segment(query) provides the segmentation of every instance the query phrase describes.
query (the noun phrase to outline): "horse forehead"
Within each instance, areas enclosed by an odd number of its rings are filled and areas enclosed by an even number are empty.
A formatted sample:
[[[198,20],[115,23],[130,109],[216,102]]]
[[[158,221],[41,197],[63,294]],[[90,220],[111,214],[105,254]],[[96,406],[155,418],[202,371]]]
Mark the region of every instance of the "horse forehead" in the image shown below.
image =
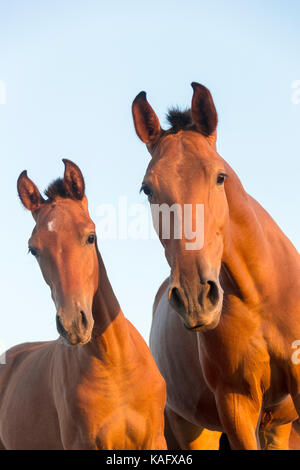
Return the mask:
[[[48,232],[61,232],[66,231],[69,226],[73,227],[77,225],[79,226],[87,224],[88,220],[80,213],[74,211],[72,207],[69,206],[67,207],[62,206],[54,204],[49,207],[47,211],[41,219],[39,224],[42,229]]]
[[[70,221],[68,214],[54,213],[50,214],[49,214],[45,221],[45,229],[49,231],[50,232],[56,232],[61,231],[61,230],[64,226],[66,227]]]
[[[207,140],[207,138],[200,134],[194,131],[179,131],[178,133],[168,135],[162,139],[153,152],[153,157],[148,167],[147,173],[165,172],[167,168],[168,170],[172,171],[172,169],[176,171],[180,169],[180,174],[191,169],[206,167],[210,168],[215,166],[220,161],[220,157],[216,151]]]
[[[222,171],[223,165],[222,160],[216,155],[212,153],[209,157],[204,154],[188,151],[184,152],[177,152],[165,154],[163,158],[158,159],[150,164],[147,170],[146,174],[150,181],[165,182],[169,184],[172,183],[180,182],[180,184],[189,182],[198,181],[200,177],[203,181],[217,168]]]
[[[54,205],[45,215],[42,221],[41,221],[47,230],[52,231],[56,231],[60,229],[64,224],[68,224],[71,220],[72,219],[71,215],[68,211]]]

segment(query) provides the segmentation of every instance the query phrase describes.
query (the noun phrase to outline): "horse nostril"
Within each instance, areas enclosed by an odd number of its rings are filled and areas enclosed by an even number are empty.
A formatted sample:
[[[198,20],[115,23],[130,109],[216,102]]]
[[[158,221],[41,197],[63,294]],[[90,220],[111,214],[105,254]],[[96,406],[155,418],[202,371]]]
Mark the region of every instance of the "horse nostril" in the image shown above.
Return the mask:
[[[179,308],[180,308],[184,307],[184,303],[179,292],[178,288],[174,287],[172,290],[171,294],[171,298],[173,302],[173,304]]]
[[[219,300],[219,290],[215,282],[211,281],[208,281],[207,284],[209,285],[209,289],[207,295],[207,296],[210,301],[212,305],[216,305]]]
[[[62,321],[61,317],[58,315],[56,315],[56,321],[57,329],[60,335],[64,336],[68,333],[67,332],[64,327]]]
[[[87,328],[88,324],[88,323],[85,313],[82,311],[80,312],[81,316],[81,322],[84,328]]]
[[[204,282],[200,282],[203,286],[198,297],[198,301],[202,308],[206,308],[210,306],[214,306],[218,303],[219,299],[219,290],[215,282],[211,281],[208,281]],[[210,305],[208,305],[209,302]]]

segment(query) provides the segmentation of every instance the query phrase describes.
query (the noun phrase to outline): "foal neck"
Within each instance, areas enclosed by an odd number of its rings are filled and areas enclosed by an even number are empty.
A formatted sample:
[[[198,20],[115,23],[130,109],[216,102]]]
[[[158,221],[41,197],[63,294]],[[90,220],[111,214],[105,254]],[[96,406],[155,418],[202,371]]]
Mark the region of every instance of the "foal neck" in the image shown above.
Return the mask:
[[[108,359],[112,363],[120,362],[128,352],[129,344],[129,336],[128,323],[121,309],[108,278],[106,270],[101,255],[97,249],[99,265],[99,284],[93,302],[93,316],[95,322],[92,337],[91,344],[93,351],[103,359]]]

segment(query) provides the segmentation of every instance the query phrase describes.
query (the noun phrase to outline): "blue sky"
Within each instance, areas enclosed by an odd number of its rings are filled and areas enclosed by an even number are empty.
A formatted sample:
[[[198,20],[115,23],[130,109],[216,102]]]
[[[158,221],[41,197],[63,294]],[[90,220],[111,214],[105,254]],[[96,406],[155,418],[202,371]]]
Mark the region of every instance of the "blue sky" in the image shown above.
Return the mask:
[[[0,343],[7,346],[26,341],[57,338],[55,326],[55,309],[48,289],[33,257],[27,255],[27,242],[34,224],[30,215],[21,206],[16,193],[16,179],[24,168],[42,191],[53,178],[63,174],[62,157],[70,158],[80,166],[85,176],[91,216],[97,222],[97,207],[102,203],[117,203],[119,196],[127,196],[129,203],[146,202],[139,189],[149,158],[145,148],[135,135],[131,117],[131,103],[137,92],[145,90],[163,125],[168,105],[190,106],[192,92],[190,82],[198,81],[211,89],[219,115],[218,151],[238,173],[245,187],[271,214],[299,250],[300,104],[292,104],[292,83],[300,78],[300,4],[298,0],[250,0],[122,1],[30,1],[0,0],[0,80],[6,84],[6,104],[0,105],[0,136],[2,216],[1,221],[1,300]],[[112,240],[100,242],[100,249],[113,286],[125,314],[147,340],[149,332],[153,299],[161,282],[169,272],[159,240]]]

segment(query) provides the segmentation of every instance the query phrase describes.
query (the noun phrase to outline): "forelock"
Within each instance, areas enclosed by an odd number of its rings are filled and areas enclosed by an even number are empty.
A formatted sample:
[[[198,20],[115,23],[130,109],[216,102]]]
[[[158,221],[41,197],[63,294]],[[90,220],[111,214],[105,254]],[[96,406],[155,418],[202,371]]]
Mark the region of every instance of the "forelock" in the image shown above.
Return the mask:
[[[189,128],[193,125],[193,121],[191,111],[190,109],[182,110],[178,108],[173,108],[169,109],[166,117],[168,122],[171,126],[171,131],[176,132],[180,130],[185,130]]]
[[[70,196],[66,189],[63,178],[59,178],[57,179],[51,183],[45,191],[45,195],[47,196],[50,201],[54,201],[57,197],[66,198],[70,198]]]

